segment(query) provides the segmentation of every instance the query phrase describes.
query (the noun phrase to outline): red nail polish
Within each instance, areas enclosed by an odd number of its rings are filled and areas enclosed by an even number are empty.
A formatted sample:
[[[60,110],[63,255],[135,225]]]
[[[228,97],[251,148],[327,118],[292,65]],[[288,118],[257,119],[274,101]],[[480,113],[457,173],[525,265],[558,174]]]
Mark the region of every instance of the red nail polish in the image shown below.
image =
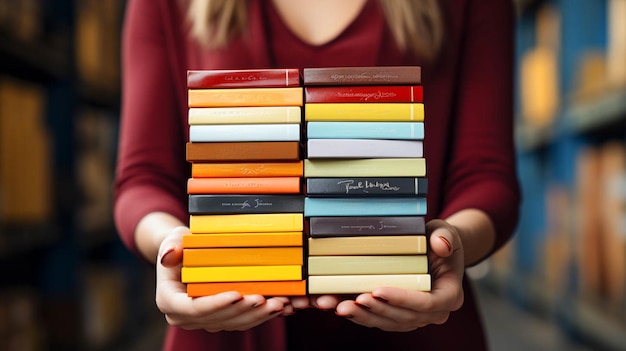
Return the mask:
[[[165,262],[167,256],[173,252],[174,250],[174,248],[169,248],[171,249],[166,250],[162,256],[161,257],[160,262],[162,265],[164,261]]]
[[[452,250],[452,247],[450,242],[444,237],[443,236],[439,236],[439,237],[444,243],[447,247],[449,252],[453,251]]]
[[[243,297],[239,297],[238,299],[232,301],[231,304],[233,304],[233,305],[243,300]]]
[[[355,301],[354,304],[361,308],[365,309],[366,310],[370,310],[371,308],[369,306],[359,303]]]
[[[272,315],[282,312],[282,309],[278,309],[280,310],[275,310],[270,312],[268,315]]]
[[[381,297],[377,296],[373,296],[375,299],[379,301],[384,303],[388,303],[388,300],[385,299]]]

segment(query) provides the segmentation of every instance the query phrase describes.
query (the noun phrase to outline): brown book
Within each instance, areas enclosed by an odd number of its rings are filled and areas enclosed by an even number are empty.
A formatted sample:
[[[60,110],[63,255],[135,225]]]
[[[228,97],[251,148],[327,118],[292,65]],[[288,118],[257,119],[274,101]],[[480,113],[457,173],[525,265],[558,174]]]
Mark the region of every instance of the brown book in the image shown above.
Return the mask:
[[[421,67],[417,66],[381,66],[379,67],[338,67],[316,68],[307,68],[303,69],[303,85],[395,85],[407,84],[412,85],[421,85]]]
[[[198,143],[188,142],[186,145],[186,159],[190,162],[206,162],[253,161],[294,161],[299,160],[300,154],[299,142],[295,141],[289,141],[285,142],[202,142]]]

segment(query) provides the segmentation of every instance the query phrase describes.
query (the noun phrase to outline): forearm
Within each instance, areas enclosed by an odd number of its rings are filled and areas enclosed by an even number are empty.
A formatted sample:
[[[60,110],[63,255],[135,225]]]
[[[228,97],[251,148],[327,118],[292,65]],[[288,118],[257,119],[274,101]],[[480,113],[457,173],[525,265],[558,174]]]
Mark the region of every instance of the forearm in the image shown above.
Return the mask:
[[[142,255],[150,262],[155,263],[160,245],[167,234],[176,227],[185,226],[182,222],[173,215],[163,212],[154,212],[147,215],[140,220],[135,231],[135,240],[137,248]]]
[[[477,263],[487,255],[493,248],[495,241],[495,230],[492,222],[485,212],[477,209],[466,209],[455,213],[448,217],[446,221],[458,229],[463,244],[465,265],[468,266]]]

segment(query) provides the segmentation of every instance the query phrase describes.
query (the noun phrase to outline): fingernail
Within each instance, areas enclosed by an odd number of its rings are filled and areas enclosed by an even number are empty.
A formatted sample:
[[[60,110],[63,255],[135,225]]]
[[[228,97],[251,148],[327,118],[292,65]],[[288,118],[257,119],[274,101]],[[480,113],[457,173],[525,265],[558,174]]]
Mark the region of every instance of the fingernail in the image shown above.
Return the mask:
[[[449,252],[453,251],[452,250],[452,247],[450,242],[444,237],[443,236],[439,236],[439,237],[444,243],[447,247]]]
[[[242,296],[237,299],[232,301],[231,304],[233,304],[233,305],[243,300],[243,296]]]
[[[352,315],[342,315],[335,312],[336,315],[340,317],[346,318],[350,319],[355,317]]]
[[[273,315],[279,313],[283,311],[283,309],[279,309],[277,310],[272,311],[267,315]]]
[[[354,304],[361,308],[365,309],[366,310],[370,310],[371,308],[369,306],[359,303],[355,301]]]
[[[385,298],[378,296],[373,296],[375,299],[384,303],[388,303],[388,299],[387,301]]]
[[[261,302],[254,303],[251,307],[253,308],[256,308],[260,306],[265,304],[265,301]]]
[[[169,248],[171,249],[167,249],[161,257],[160,262],[162,264],[166,261],[166,257],[171,254],[174,250],[174,248]]]

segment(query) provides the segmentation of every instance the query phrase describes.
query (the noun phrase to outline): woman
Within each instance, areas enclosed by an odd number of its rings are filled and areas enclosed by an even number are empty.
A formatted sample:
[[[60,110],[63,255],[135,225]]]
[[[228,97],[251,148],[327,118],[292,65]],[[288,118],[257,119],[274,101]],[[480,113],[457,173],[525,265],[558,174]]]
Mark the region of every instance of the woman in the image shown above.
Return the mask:
[[[241,0],[129,0],[123,39],[123,106],[115,195],[115,219],[121,237],[130,250],[157,267],[156,303],[170,325],[163,350],[427,350],[488,349],[478,309],[463,269],[488,257],[510,238],[517,222],[519,195],[516,176],[512,129],[513,67],[513,12],[510,0],[410,0],[386,1],[364,0]],[[419,292],[385,287],[351,298],[330,295],[292,298],[245,295],[233,292],[191,299],[180,282],[181,235],[188,232],[186,180],[191,176],[184,149],[188,136],[186,97],[186,70],[195,69],[295,68],[349,66],[393,66],[421,65],[427,121],[425,147],[429,177],[428,220],[432,292]]]

